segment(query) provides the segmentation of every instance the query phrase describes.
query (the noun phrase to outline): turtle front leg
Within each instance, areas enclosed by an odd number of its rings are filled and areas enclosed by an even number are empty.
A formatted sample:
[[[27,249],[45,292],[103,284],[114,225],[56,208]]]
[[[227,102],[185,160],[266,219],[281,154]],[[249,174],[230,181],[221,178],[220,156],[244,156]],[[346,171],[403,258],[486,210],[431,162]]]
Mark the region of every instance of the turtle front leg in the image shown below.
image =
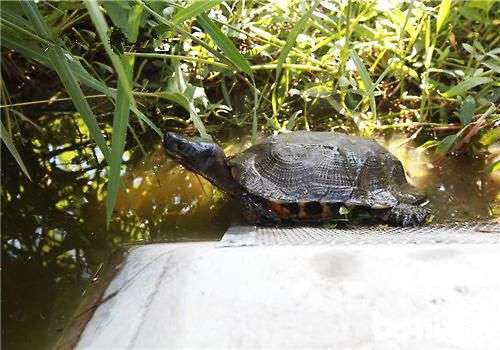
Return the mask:
[[[244,218],[248,223],[256,225],[278,225],[282,223],[282,220],[272,211],[266,206],[263,200],[250,194],[246,193],[242,195],[240,200],[242,205],[243,213],[242,213]]]
[[[393,226],[400,226],[404,227],[415,226],[420,225],[426,218],[430,213],[428,209],[416,205],[403,203],[400,203],[390,209],[382,216],[382,220]]]

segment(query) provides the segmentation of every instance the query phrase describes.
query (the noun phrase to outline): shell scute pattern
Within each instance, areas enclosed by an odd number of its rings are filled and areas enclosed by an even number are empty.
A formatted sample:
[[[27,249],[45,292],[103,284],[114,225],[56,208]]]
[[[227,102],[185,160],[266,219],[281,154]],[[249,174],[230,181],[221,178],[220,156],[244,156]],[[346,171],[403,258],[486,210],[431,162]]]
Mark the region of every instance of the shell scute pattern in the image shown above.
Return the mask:
[[[321,156],[319,156],[315,168],[315,185],[317,188],[317,194],[322,193],[319,199],[321,202],[323,198],[337,198],[338,202],[343,202],[350,198],[355,185],[356,174],[355,165],[349,158],[349,155],[342,151],[337,147],[322,146],[320,149]]]
[[[406,183],[404,172],[399,161],[376,142],[342,134],[314,132],[295,132],[270,137],[263,143],[252,147],[230,159],[229,163],[231,167],[236,168],[236,180],[251,193],[272,201],[283,202],[313,202],[342,203],[379,208],[391,207],[398,203],[392,189]]]
[[[358,172],[357,176],[356,187],[351,198],[345,203],[355,205],[367,205],[371,207],[382,208],[387,208],[396,205],[398,201],[395,197],[388,189],[387,172],[386,173],[387,162],[384,156],[373,152],[368,152],[364,158],[362,165],[358,167]]]

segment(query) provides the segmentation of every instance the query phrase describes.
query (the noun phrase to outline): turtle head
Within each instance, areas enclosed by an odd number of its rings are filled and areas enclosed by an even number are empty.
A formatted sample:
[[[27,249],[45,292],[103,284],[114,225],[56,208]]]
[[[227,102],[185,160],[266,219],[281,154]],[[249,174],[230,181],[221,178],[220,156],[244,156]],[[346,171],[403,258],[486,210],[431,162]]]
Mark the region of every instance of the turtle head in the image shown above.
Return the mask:
[[[186,168],[201,175],[218,187],[227,192],[234,193],[237,184],[231,175],[227,160],[223,151],[216,143],[200,139],[187,137],[171,132],[166,132],[164,136],[163,145],[168,155],[176,160]]]

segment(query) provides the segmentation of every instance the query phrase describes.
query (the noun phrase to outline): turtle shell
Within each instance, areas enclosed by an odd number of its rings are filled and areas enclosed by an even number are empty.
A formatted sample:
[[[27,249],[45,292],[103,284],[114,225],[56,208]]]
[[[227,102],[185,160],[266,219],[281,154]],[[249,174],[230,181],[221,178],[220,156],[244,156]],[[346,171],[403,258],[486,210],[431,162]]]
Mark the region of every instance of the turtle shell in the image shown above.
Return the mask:
[[[229,159],[229,164],[235,180],[250,193],[270,201],[281,203],[319,202],[324,203],[343,203],[356,206],[366,206],[374,208],[388,208],[400,203],[414,203],[421,198],[406,181],[404,170],[399,160],[376,142],[362,138],[333,132],[293,132],[269,137],[263,143],[256,145]]]

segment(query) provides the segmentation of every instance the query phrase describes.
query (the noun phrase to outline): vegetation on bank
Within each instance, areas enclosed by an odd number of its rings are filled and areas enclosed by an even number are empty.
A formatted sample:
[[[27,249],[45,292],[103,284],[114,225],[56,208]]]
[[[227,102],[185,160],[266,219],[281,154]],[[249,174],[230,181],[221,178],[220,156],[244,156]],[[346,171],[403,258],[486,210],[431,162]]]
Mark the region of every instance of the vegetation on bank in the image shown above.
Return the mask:
[[[15,146],[24,139],[20,127],[24,122],[38,126],[36,118],[26,110],[57,111],[57,105],[72,102],[82,126],[86,140],[99,147],[104,162],[109,165],[107,191],[107,219],[111,218],[120,184],[120,172],[127,136],[142,148],[140,134],[150,127],[161,137],[163,128],[184,128],[205,137],[231,127],[241,128],[254,136],[260,132],[284,132],[297,129],[336,130],[365,135],[397,129],[416,140],[440,162],[449,154],[466,151],[483,152],[500,138],[498,103],[500,95],[499,3],[492,1],[397,1],[364,1],[330,0],[315,1],[245,0],[156,1],[148,0],[88,2],[53,2],[9,1],[1,3],[2,85],[2,111],[1,138],[23,171],[29,177],[29,167]],[[485,170],[495,172],[500,166],[497,160]],[[93,148],[87,154],[96,154]]]

